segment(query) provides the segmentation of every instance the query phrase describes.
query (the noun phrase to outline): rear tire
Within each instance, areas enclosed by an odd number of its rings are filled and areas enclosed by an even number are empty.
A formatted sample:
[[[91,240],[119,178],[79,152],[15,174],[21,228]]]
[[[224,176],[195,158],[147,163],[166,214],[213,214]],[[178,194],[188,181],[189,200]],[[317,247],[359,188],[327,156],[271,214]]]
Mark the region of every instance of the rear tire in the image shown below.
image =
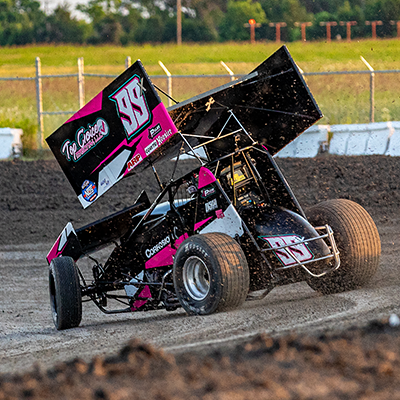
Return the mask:
[[[52,311],[53,321],[57,329],[60,330],[76,327],[80,324],[82,317],[82,299],[79,278],[76,265],[72,258],[68,257],[57,257],[52,260],[49,269],[49,279],[50,301]]]
[[[228,235],[221,233],[208,233],[190,237],[183,242],[176,253],[174,261],[174,285],[179,302],[188,314],[201,315],[206,315],[216,312],[225,311],[239,307],[245,300],[249,290],[249,271],[246,258],[239,244]]]
[[[374,276],[378,268],[381,250],[381,245],[378,231],[374,222],[365,209],[358,204],[349,200],[341,199],[336,199],[323,202],[311,208],[307,214],[309,222],[314,226],[322,226],[327,224],[331,226],[338,249],[341,263],[338,269],[320,278],[307,277],[307,282],[311,288],[324,294],[337,293],[355,289],[364,285]]]

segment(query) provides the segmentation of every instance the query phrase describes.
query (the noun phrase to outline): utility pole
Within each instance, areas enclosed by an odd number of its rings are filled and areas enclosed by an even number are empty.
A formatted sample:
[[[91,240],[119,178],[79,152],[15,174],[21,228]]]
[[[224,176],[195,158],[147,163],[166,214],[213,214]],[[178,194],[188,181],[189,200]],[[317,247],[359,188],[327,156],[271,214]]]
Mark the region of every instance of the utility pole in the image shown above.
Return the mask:
[[[182,43],[182,25],[181,6],[181,0],[177,0],[177,45],[181,45]]]
[[[355,21],[339,21],[340,25],[342,26],[346,25],[347,37],[347,42],[350,42],[351,40],[351,26],[357,25],[357,22]]]
[[[281,41],[281,27],[285,27],[287,26],[286,22],[272,22],[268,24],[271,27],[275,27],[276,29],[276,43],[280,43]]]
[[[320,24],[320,26],[326,26],[326,30],[327,42],[330,43],[331,41],[331,26],[337,26],[337,22],[335,21],[330,21],[324,22],[326,21],[322,21],[318,24]]]
[[[312,26],[312,23],[310,22],[296,22],[293,24],[297,27],[300,26],[301,28],[302,41],[305,42],[306,40],[306,27]]]

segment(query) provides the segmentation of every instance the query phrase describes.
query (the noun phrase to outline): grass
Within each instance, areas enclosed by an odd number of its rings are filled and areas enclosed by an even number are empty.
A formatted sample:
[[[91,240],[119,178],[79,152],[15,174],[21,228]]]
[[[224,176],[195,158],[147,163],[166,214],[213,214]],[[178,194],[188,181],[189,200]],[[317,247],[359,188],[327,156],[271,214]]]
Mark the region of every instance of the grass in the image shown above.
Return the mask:
[[[42,74],[49,75],[77,73],[77,57],[84,57],[85,73],[120,74],[124,69],[125,57],[130,56],[133,61],[140,58],[151,76],[165,75],[158,63],[160,59],[174,75],[192,75],[227,74],[220,63],[221,59],[237,74],[247,73],[281,46],[272,42],[263,42],[253,45],[247,43],[185,44],[180,47],[173,44],[118,47],[112,46],[50,46],[0,47],[0,77],[35,77],[35,57],[41,57]],[[324,42],[290,43],[288,47],[295,61],[304,72],[319,72],[368,70],[359,57],[363,56],[376,70],[399,70],[400,50],[400,41],[396,39],[371,41],[333,42],[329,44]],[[328,124],[349,123],[365,123],[369,121],[369,75],[336,75],[332,76],[307,76],[306,80],[325,117],[319,122]],[[37,123],[35,86],[34,81],[0,81],[1,100],[0,105],[0,125],[24,128],[24,144],[26,149],[35,148],[35,134]],[[375,74],[375,121],[400,120],[400,82],[398,73],[388,74]],[[78,110],[77,78],[43,78],[43,98],[45,111]],[[211,78],[205,77],[195,79],[177,78],[173,80],[173,96],[179,101],[227,82],[227,78]],[[85,93],[87,102],[113,79],[85,77]],[[68,115],[44,116],[45,138],[67,119]],[[166,79],[153,79],[157,85],[166,90]]]
[[[281,46],[273,42],[262,42],[252,45],[244,43],[184,44],[180,47],[172,44],[117,47],[119,46],[71,46],[67,45],[51,46],[0,47],[0,66],[3,74],[7,70],[13,72],[13,77],[17,71],[21,67],[21,73],[26,74],[34,72],[35,57],[40,57],[44,69],[55,69],[76,71],[77,57],[84,57],[85,65],[89,68],[93,67],[116,71],[123,69],[125,57],[130,56],[132,60],[141,59],[146,67],[153,69],[152,73],[163,73],[158,64],[159,59],[166,65],[171,67],[171,72],[175,74],[186,73],[197,73],[197,66],[218,63],[222,60],[233,65],[244,66],[248,64],[257,65]],[[333,42],[329,44],[322,42],[294,42],[287,45],[296,62],[306,71],[352,70],[365,69],[364,65],[360,60],[361,55],[376,69],[397,69],[400,56],[400,42],[396,39],[374,41],[370,40],[348,42]],[[235,72],[248,72],[244,70]]]

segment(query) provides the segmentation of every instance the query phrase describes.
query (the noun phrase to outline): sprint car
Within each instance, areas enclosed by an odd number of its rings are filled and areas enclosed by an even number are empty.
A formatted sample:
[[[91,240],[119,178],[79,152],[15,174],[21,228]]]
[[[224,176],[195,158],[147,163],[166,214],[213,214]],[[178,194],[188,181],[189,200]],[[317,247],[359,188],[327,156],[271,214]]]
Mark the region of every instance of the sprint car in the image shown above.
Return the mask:
[[[275,286],[305,281],[316,291],[328,294],[354,289],[369,281],[379,267],[380,241],[374,221],[360,205],[345,199],[330,200],[316,205],[305,213],[277,165],[274,155],[323,116],[287,48],[283,46],[248,75],[166,109],[159,96],[160,90],[151,81],[139,60],[123,73],[50,136],[47,141],[83,207],[88,207],[117,183],[122,185],[125,178],[131,175],[139,180],[145,168],[152,169],[160,193],[151,201],[144,190],[130,207],[78,229],[68,222],[48,254],[50,300],[54,325],[60,330],[79,326],[82,318],[82,302],[90,300],[105,314],[163,309],[170,311],[182,307],[188,314],[203,315],[238,308],[244,301],[264,298]],[[156,168],[167,163],[181,163],[184,156],[191,158],[198,164],[176,179],[173,172],[167,183],[161,180]],[[83,258],[90,259],[94,267],[89,281],[78,266]],[[95,253],[107,246],[112,248],[104,264],[98,261]]]

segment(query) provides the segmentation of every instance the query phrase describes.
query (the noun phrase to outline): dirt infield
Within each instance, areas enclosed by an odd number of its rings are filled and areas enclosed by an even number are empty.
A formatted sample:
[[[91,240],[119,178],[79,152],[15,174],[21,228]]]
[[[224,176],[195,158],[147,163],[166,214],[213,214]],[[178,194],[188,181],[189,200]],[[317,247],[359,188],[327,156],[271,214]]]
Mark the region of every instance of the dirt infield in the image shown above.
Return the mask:
[[[90,362],[79,359],[71,360],[49,368],[33,367],[31,372],[20,374],[16,372],[0,375],[0,400],[25,398],[40,399],[180,399],[202,398],[207,399],[392,399],[399,395],[400,383],[400,328],[389,324],[387,320],[373,321],[366,327],[333,334],[314,335],[310,333],[305,335],[295,334],[278,338],[261,335],[249,342],[205,354],[188,353],[172,356],[139,341],[132,341],[113,357],[96,357]],[[139,181],[133,177],[118,185],[88,209],[84,211],[55,161],[17,162],[0,162],[0,244],[31,243],[52,243],[69,220],[78,227],[130,205],[144,187],[153,199],[157,190],[149,182],[154,180],[149,172]],[[400,167],[400,159],[379,156],[359,157],[334,157],[329,156],[312,159],[283,159],[278,162],[300,203],[305,209],[323,200],[335,198],[351,199],[364,206],[374,219],[379,227],[397,225],[399,221],[400,184],[398,178]],[[189,166],[182,165],[176,175],[181,174]],[[166,167],[162,171],[165,179],[168,175]]]
[[[0,244],[19,243],[53,242],[57,237],[67,222],[71,221],[76,228],[131,205],[144,188],[151,199],[155,197],[157,189],[153,175],[149,170],[139,178],[132,176],[114,187],[104,196],[84,211],[58,165],[55,161],[45,161],[23,162],[0,162],[0,213],[2,220],[0,231]],[[326,199],[343,198],[353,200],[365,207],[377,223],[390,223],[398,219],[398,206],[400,202],[400,183],[397,178],[400,172],[400,159],[380,156],[358,157],[334,157],[328,156],[311,159],[278,159],[278,163],[303,208],[306,208]],[[168,173],[173,167],[172,163],[159,169],[161,177],[165,180],[169,177]],[[176,172],[177,176],[182,175],[189,167],[190,162],[186,161],[186,167],[183,161]]]

